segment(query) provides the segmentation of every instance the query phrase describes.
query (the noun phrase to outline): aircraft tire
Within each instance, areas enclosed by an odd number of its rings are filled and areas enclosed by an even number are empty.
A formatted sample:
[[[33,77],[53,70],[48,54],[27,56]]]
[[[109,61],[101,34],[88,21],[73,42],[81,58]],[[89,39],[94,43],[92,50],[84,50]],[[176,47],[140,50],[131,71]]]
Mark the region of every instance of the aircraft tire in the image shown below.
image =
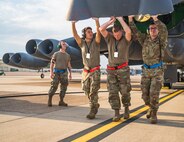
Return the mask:
[[[164,87],[168,87],[170,90],[172,87],[172,83],[164,83]]]
[[[177,72],[177,81],[180,82],[181,82],[181,77],[179,72]]]
[[[43,73],[39,76],[43,79],[45,75]]]

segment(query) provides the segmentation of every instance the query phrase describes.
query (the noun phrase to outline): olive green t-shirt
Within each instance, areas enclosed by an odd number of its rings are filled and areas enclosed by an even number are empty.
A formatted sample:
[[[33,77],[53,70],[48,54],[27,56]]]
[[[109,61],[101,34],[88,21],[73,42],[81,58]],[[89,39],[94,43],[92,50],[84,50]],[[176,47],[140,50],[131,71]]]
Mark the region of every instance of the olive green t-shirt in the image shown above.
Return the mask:
[[[124,36],[118,41],[116,40],[115,39],[111,33],[108,33],[107,37],[105,39],[106,42],[108,47],[108,51],[109,55],[108,56],[108,65],[111,66],[117,66],[123,64],[124,62],[128,62],[129,48],[130,44],[129,40],[128,42]],[[114,57],[114,52],[116,51],[115,47],[117,44],[117,47],[118,57]]]
[[[82,56],[83,60],[84,68],[87,69],[93,68],[100,65],[100,44],[99,44],[94,40],[96,39],[91,40],[93,41],[89,43],[86,42],[85,44],[85,40],[82,39],[81,45],[80,45],[82,52]],[[91,58],[87,58],[86,56],[89,51],[90,57]]]
[[[66,53],[64,53],[60,51],[56,52],[55,52],[52,57],[52,58],[55,62],[55,64],[54,68],[59,69],[67,69],[68,68],[68,64],[71,59],[69,54],[65,52]]]

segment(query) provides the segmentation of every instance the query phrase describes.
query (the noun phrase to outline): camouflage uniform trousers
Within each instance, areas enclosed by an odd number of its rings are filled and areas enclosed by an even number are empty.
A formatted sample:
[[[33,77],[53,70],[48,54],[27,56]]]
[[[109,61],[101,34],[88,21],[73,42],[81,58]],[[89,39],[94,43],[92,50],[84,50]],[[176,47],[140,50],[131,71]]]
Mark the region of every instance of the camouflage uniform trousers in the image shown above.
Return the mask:
[[[51,96],[52,97],[55,93],[57,90],[59,84],[60,82],[60,92],[59,96],[60,94],[60,99],[63,99],[65,96],[68,84],[68,72],[63,72],[65,73],[53,73],[55,74],[53,80],[52,80],[50,89],[48,93],[50,97]]]
[[[128,66],[121,69],[115,70],[108,70],[107,68],[107,86],[109,93],[109,102],[111,106],[112,109],[116,110],[121,108],[120,98],[119,95],[119,91],[121,94],[121,101],[124,107],[127,107],[131,105],[130,100],[131,100],[130,93],[131,89],[130,78],[130,68]]]
[[[144,69],[143,67],[143,72],[141,80],[142,99],[144,100],[145,104],[146,105],[150,106],[151,110],[157,111],[158,110],[159,98],[160,91],[162,87],[163,81],[163,69],[159,68],[153,69]]]
[[[100,88],[100,77],[101,75],[100,70],[96,70],[96,71],[91,73],[87,73],[83,71],[82,74],[82,89],[84,90],[85,94],[86,95],[88,96],[90,107],[90,108],[94,109],[92,108],[97,108],[97,110],[99,106],[98,105],[98,91]]]

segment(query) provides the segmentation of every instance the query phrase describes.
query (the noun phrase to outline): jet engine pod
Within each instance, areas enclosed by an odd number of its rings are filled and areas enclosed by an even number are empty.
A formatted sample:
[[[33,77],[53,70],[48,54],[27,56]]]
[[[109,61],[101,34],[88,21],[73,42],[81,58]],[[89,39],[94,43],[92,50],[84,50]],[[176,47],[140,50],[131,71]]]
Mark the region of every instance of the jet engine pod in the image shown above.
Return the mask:
[[[72,68],[76,69],[80,69],[83,68],[83,64],[82,59],[78,60],[71,60],[71,64]]]
[[[57,46],[59,42],[58,40],[52,39],[47,39],[43,41],[38,45],[38,50],[42,52],[41,53],[45,54],[43,55],[49,58],[50,60],[51,58],[51,57],[55,52],[59,50],[57,47]]]
[[[29,40],[26,44],[26,49],[27,53],[31,55],[42,59],[43,60],[50,60],[50,58],[49,58],[42,53],[38,48],[38,46],[42,41],[43,40],[36,39],[33,39]]]
[[[4,54],[2,59],[5,64],[10,65],[16,67],[22,67],[22,66],[15,64],[11,59],[11,57],[15,54],[13,53],[7,53],[5,54]]]
[[[43,40],[36,39],[33,39],[29,40],[26,44],[26,50],[30,55],[31,53],[31,55],[36,53],[38,46],[38,44]]]
[[[38,58],[37,58],[25,53],[18,53],[14,54],[11,58],[12,62],[17,65],[25,68],[36,69],[40,69],[47,66],[48,65],[48,61],[41,60]]]

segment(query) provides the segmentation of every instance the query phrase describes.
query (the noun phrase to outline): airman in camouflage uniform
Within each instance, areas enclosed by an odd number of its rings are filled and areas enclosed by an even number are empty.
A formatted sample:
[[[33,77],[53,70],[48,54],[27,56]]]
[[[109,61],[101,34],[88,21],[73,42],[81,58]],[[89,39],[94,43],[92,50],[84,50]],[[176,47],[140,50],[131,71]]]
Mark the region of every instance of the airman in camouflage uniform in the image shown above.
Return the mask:
[[[136,37],[142,46],[142,51],[143,61],[144,63],[142,71],[143,71],[141,80],[142,98],[144,101],[146,105],[150,107],[146,115],[149,120],[150,117],[150,122],[153,124],[157,123],[157,115],[159,100],[159,96],[160,92],[163,82],[163,72],[164,74],[163,67],[163,62],[162,62],[164,55],[164,50],[167,46],[167,42],[168,32],[166,27],[165,24],[158,20],[157,16],[152,16],[153,21],[149,26],[148,30],[148,34],[144,34],[138,31],[133,21],[133,16],[129,16],[130,27],[132,28],[133,33],[135,33]]]
[[[56,91],[58,87],[58,86],[60,82],[60,92],[59,96],[60,96],[59,106],[68,106],[64,101],[64,99],[66,92],[68,84],[68,76],[67,67],[69,71],[69,79],[71,79],[72,78],[71,73],[71,66],[70,59],[71,61],[70,55],[66,53],[67,43],[63,41],[60,41],[58,45],[59,51],[54,53],[51,60],[50,67],[50,76],[52,80],[50,89],[48,93],[49,97],[48,102],[48,106],[52,107],[52,98]]]
[[[115,23],[116,19],[115,17],[111,17],[111,19],[105,23],[100,27],[100,31],[103,36],[105,39],[108,46],[108,50],[109,54],[108,56],[107,77],[107,85],[109,93],[109,102],[111,106],[112,109],[115,110],[115,116],[113,117],[113,121],[119,121],[120,119],[120,111],[121,105],[120,101],[119,92],[121,93],[121,101],[123,105],[125,108],[124,115],[124,119],[128,119],[129,117],[129,109],[131,97],[130,96],[131,87],[130,82],[130,70],[128,64],[128,59],[129,47],[131,39],[131,31],[127,24],[125,22],[122,17],[117,17],[117,18],[120,23],[119,25]],[[109,25],[113,24],[114,22],[114,25],[112,29],[112,33],[111,33],[106,30]],[[122,27],[124,28],[125,34],[125,36],[123,32]]]
[[[100,88],[100,74],[101,76],[100,69],[100,42],[101,36],[99,30],[99,22],[98,18],[92,18],[95,20],[96,24],[97,31],[96,36],[94,39],[92,29],[91,27],[87,27],[82,30],[83,35],[83,38],[80,38],[80,37],[77,33],[75,25],[76,22],[72,22],[72,25],[73,35],[82,51],[82,55],[84,67],[82,75],[82,87],[86,95],[88,96],[90,105],[90,111],[88,115],[86,117],[89,119],[94,119],[96,114],[97,114],[99,106],[100,106],[98,102],[98,91]]]

